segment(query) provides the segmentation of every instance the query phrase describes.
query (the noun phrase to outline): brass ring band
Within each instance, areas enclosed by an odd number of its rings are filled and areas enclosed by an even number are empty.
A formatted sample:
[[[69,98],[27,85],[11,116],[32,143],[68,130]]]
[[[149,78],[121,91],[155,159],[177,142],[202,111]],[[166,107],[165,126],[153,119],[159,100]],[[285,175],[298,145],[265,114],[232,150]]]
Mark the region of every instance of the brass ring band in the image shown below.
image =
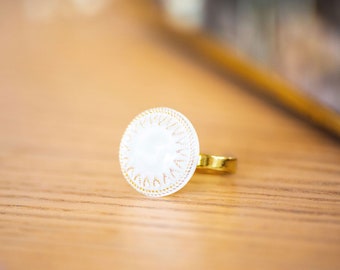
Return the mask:
[[[237,159],[234,157],[217,156],[213,155],[203,154],[201,153],[199,156],[199,160],[196,171],[201,173],[220,174],[230,173],[234,173],[236,172],[237,164]]]

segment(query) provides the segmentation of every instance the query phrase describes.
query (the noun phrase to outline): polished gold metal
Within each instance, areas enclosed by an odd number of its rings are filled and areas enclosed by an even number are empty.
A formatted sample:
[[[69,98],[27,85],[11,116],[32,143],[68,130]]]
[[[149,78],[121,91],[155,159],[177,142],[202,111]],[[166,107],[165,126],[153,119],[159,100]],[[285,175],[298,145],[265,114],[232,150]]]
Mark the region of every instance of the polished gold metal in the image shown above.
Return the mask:
[[[219,156],[204,154],[200,153],[199,160],[196,171],[201,173],[220,174],[230,173],[234,173],[236,172],[237,164],[237,159],[234,157]]]

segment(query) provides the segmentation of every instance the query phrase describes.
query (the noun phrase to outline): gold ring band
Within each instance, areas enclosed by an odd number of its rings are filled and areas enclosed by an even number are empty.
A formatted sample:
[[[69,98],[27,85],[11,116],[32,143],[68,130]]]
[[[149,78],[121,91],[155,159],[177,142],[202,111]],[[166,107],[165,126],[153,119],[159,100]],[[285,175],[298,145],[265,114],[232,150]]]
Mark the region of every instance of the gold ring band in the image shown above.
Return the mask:
[[[220,174],[230,173],[234,173],[236,172],[237,164],[237,159],[234,157],[219,156],[204,154],[201,153],[199,156],[199,161],[197,166],[196,171],[201,173]]]
[[[159,107],[146,110],[135,117],[124,132],[120,145],[119,155],[119,159],[123,175],[129,184],[139,192],[147,196],[154,197],[160,197],[169,195],[175,193],[187,184],[192,177],[195,171],[203,173],[218,174],[232,173],[236,171],[236,165],[237,161],[235,157],[200,154],[199,140],[196,131],[189,120],[182,114],[172,109],[164,107]]]

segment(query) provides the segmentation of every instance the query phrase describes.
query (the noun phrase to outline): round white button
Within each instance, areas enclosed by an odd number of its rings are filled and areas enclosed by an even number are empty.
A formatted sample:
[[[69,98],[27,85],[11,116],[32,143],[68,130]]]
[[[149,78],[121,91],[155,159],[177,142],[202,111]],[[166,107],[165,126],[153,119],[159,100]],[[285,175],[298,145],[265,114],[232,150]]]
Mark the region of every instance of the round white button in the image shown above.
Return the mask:
[[[159,197],[171,194],[182,188],[191,178],[196,168],[199,158],[199,143],[197,133],[189,120],[182,114],[172,109],[166,108],[154,108],[145,111],[134,118],[127,128],[121,140],[119,156],[122,173],[130,185],[138,191],[148,196]]]

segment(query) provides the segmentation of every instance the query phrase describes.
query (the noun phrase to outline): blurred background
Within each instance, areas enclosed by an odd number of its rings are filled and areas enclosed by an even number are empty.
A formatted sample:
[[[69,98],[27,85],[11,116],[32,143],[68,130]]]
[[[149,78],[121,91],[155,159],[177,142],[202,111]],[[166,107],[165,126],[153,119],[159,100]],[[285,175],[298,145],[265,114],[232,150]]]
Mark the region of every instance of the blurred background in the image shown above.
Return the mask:
[[[243,79],[259,89],[262,95],[272,97],[280,104],[338,136],[340,132],[340,6],[338,1],[330,0],[273,1],[267,0],[190,0],[186,1],[174,0],[131,0],[127,1],[109,0],[22,0],[20,1],[2,1],[0,13],[1,44],[3,53],[1,62],[15,66],[15,59],[6,62],[6,57],[12,57],[19,61],[27,57],[34,57],[34,50],[39,51],[40,61],[46,61],[47,69],[57,65],[58,59],[49,60],[43,58],[50,57],[47,51],[50,45],[55,48],[54,56],[64,54],[72,60],[87,46],[82,46],[81,42],[93,42],[97,35],[107,35],[111,24],[119,16],[131,16],[157,35],[157,30],[166,34],[168,39],[185,43],[188,49],[195,52],[195,56],[204,56],[221,69]],[[119,51],[124,54],[130,52],[114,45],[105,52],[101,48],[99,54],[108,54]],[[104,73],[110,70],[104,60],[90,64],[95,65]],[[89,54],[76,60],[90,63],[91,59],[95,61],[96,55]],[[91,30],[93,36],[87,40],[81,41],[82,35],[89,35]],[[120,31],[129,31],[123,25]],[[6,72],[10,72],[10,67],[5,67]],[[38,59],[27,59],[27,63]],[[7,77],[2,71],[0,76]],[[83,30],[81,24],[86,24]],[[79,43],[75,44],[71,39]]]
[[[211,33],[218,40],[235,49],[235,53],[246,56],[255,63],[274,71],[302,90],[338,112],[340,112],[340,29],[340,5],[338,1],[330,0],[323,1],[319,0],[284,1],[276,0],[194,0],[186,1],[166,0],[160,2],[169,17],[177,23]]]
[[[283,104],[335,132],[339,134],[340,94],[340,5],[338,1],[328,0],[324,1],[310,0],[295,1],[265,0],[193,0],[187,1],[166,0],[157,2],[165,14],[170,26],[180,28],[188,33],[197,31],[205,33],[214,44],[208,48],[200,47],[200,54],[206,54],[216,62],[221,58],[225,57],[227,62],[222,65],[225,69],[229,69],[256,85],[265,88],[267,94],[274,96]],[[319,117],[323,113],[321,107],[330,108],[330,114]],[[219,55],[214,57],[212,53],[206,52],[207,50],[214,51]],[[280,76],[281,82],[275,83],[276,76]],[[235,57],[231,61],[230,54]],[[304,108],[295,102],[303,104]],[[191,44],[196,43],[192,39]],[[241,63],[241,67],[235,67]],[[324,123],[330,121],[329,125]],[[262,80],[258,78],[264,76]]]

